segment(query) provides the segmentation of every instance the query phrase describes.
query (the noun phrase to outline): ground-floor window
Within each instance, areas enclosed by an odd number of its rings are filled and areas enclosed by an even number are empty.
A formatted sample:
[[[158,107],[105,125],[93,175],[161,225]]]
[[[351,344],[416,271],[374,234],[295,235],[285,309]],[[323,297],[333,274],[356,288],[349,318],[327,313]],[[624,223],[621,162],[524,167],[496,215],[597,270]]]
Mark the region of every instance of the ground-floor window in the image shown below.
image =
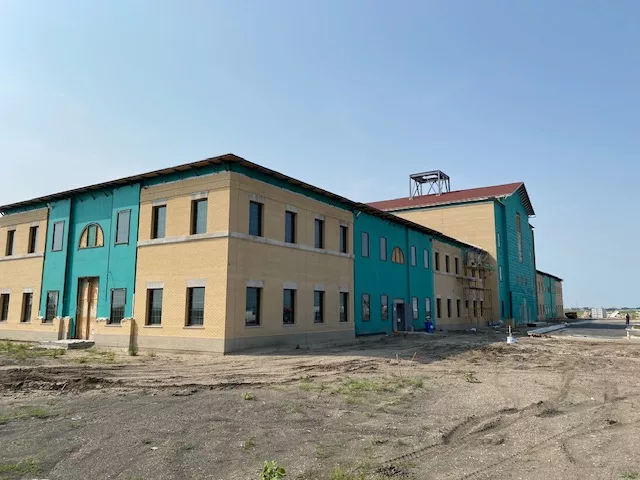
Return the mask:
[[[505,314],[504,301],[501,301],[501,315],[504,319]]]
[[[245,326],[259,326],[261,321],[261,288],[253,287],[247,287],[246,290]]]
[[[22,309],[21,322],[25,323],[30,322],[31,318],[32,307],[33,293],[24,293],[23,296]]]
[[[59,292],[57,291],[48,291],[47,293],[46,310],[44,322],[49,323],[53,322],[53,320],[57,315],[58,304],[58,300]]]
[[[296,290],[292,289],[284,289],[283,294],[283,324],[287,325],[291,325],[295,323],[295,298]]]
[[[187,313],[186,326],[202,326],[204,321],[205,287],[192,287],[187,289]]]
[[[6,294],[0,294],[0,321],[8,321],[8,312],[10,297],[10,295],[5,293]]]
[[[442,314],[441,309],[442,309],[441,300],[442,299],[438,298],[436,300],[436,316],[438,319],[442,318]]]
[[[447,299],[447,314],[448,318],[451,318],[452,316],[452,301],[451,299]]]
[[[480,304],[480,316],[483,317],[484,317],[484,303],[481,299]]]
[[[361,303],[362,320],[364,321],[368,321],[371,319],[370,310],[370,295],[368,294],[362,294]]]
[[[388,320],[388,296],[386,295],[381,295],[380,302],[381,300],[381,320]]]
[[[314,323],[324,323],[324,296],[325,292],[316,290],[314,293]]]
[[[425,297],[425,318],[428,320],[432,319],[431,318],[431,300],[428,296],[426,299]]]
[[[161,325],[162,312],[163,298],[163,289],[148,289],[147,294],[147,312],[146,325]]]
[[[460,313],[461,303],[460,299],[457,299],[456,302],[456,307],[457,317],[459,318],[461,317]]]
[[[112,289],[111,294],[111,308],[109,320],[109,324],[120,324],[125,315],[126,295],[126,289]]]
[[[349,293],[347,292],[340,292],[340,322],[348,322],[349,295]]]
[[[474,318],[477,317],[477,302],[475,299],[473,302],[473,316]]]
[[[419,318],[419,314],[418,297],[412,297],[412,318],[413,320],[417,320]]]

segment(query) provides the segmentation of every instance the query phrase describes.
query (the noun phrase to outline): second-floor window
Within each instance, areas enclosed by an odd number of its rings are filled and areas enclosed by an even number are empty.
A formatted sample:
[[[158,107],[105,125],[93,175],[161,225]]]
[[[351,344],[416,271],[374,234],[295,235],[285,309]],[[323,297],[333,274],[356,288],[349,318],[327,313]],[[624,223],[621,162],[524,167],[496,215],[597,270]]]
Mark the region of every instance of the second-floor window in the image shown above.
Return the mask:
[[[361,232],[361,255],[364,257],[369,257],[369,234],[366,232]]]
[[[7,233],[6,243],[5,254],[6,256],[10,256],[13,255],[14,250],[14,246],[15,230],[8,230]]]
[[[348,227],[341,224],[340,229],[340,252],[343,253],[348,253]]]
[[[55,222],[53,225],[52,248],[52,251],[60,251],[63,249],[64,231],[64,225],[65,225],[63,221],[59,222]]]
[[[315,219],[314,226],[314,247],[320,249],[324,249],[324,220],[319,219]]]
[[[166,205],[162,205],[153,207],[152,216],[152,233],[151,238],[153,239],[164,238],[166,231]]]
[[[117,213],[116,230],[116,235],[115,244],[129,244],[130,219],[131,210],[125,210]]]
[[[249,235],[261,237],[263,235],[262,222],[262,212],[263,206],[260,202],[250,201],[249,208]]]
[[[206,233],[207,229],[207,217],[208,201],[209,200],[205,199],[192,200],[191,213],[191,225],[190,234],[201,234]]]
[[[289,211],[285,211],[285,243],[296,243],[296,213]]]

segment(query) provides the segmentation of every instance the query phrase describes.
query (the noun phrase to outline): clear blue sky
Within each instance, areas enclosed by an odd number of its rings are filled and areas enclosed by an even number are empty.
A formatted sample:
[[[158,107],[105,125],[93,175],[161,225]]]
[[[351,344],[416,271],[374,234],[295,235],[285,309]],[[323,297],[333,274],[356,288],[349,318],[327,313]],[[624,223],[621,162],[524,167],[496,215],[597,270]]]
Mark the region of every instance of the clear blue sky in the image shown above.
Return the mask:
[[[0,0],[0,204],[229,152],[362,202],[407,195],[409,172],[440,168],[451,176],[454,189],[524,180],[534,204],[538,267],[565,278],[565,304],[640,305],[636,276],[640,263],[637,187],[640,176],[640,1],[531,0],[403,1],[346,0],[298,1],[216,1],[112,0],[108,2]]]

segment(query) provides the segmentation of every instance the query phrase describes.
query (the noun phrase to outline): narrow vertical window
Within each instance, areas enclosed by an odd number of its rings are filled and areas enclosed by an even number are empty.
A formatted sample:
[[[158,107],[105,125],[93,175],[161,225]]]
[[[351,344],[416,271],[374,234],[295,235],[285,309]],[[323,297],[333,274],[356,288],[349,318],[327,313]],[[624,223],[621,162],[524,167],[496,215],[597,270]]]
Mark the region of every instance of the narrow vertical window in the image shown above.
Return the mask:
[[[162,205],[153,207],[152,212],[152,233],[151,238],[153,239],[164,238],[166,233],[166,205]]]
[[[417,264],[417,258],[416,247],[412,245],[411,247],[410,245],[410,258],[411,266],[416,266]]]
[[[30,227],[28,243],[28,252],[29,254],[34,253],[36,252],[37,246],[37,242],[39,226],[33,226],[31,227]]]
[[[477,302],[475,299],[473,302],[473,316],[475,319],[478,315],[477,314]]]
[[[450,259],[449,255],[445,255],[445,269],[446,273],[449,273],[450,271]]]
[[[0,321],[4,322],[8,321],[8,310],[9,308],[10,294],[0,294]]]
[[[428,297],[426,297],[425,300],[425,318],[428,320],[432,319],[431,318],[431,299]]]
[[[295,300],[296,290],[292,289],[283,289],[283,325],[291,325],[295,324]]]
[[[429,268],[429,260],[430,254],[429,256],[429,251],[425,249],[424,251],[423,249],[423,254],[424,268],[427,269]]]
[[[461,316],[461,303],[460,299],[457,299],[456,302],[456,308],[457,318],[460,318]]]
[[[516,212],[516,226],[517,240],[518,250],[519,262],[522,263],[523,261],[522,238],[521,227],[521,221],[520,214]]]
[[[480,317],[484,317],[484,302],[482,299],[480,302]]]
[[[384,237],[380,237],[379,246],[380,244],[380,260],[383,261],[387,261],[387,239]]]
[[[63,249],[64,231],[64,222],[55,222],[53,226],[52,249],[52,251],[60,251]]]
[[[6,239],[5,256],[9,256],[13,255],[14,247],[15,230],[8,230]]]
[[[361,253],[362,257],[369,257],[369,234],[366,232],[361,232]]]
[[[245,317],[245,326],[259,326],[261,323],[261,297],[262,289],[254,287],[247,287],[246,290]]]
[[[452,316],[452,301],[451,299],[447,299],[447,314],[448,318],[451,318]]]
[[[370,310],[370,295],[368,294],[362,294],[362,301],[361,305],[362,313],[362,320],[364,321],[368,321],[371,319]]]
[[[206,233],[207,229],[207,221],[208,199],[200,199],[191,201],[191,224],[190,235]]]
[[[435,265],[435,269],[436,271],[440,271],[440,257],[439,252],[435,252],[434,255],[435,260],[434,261]]]
[[[324,323],[324,297],[325,291],[314,291],[314,323]]]
[[[412,297],[412,318],[413,320],[417,320],[419,318],[419,314],[418,297]]]
[[[500,248],[501,246],[501,236],[500,232],[497,232],[497,247]]]
[[[458,275],[459,273],[459,258],[457,257],[454,258],[455,270],[455,274]]]
[[[502,266],[499,266],[499,281],[501,282],[503,281],[503,277]]]
[[[59,291],[48,291],[46,299],[46,309],[44,323],[52,323],[54,318],[57,316],[58,305],[58,301]]]
[[[202,326],[204,322],[205,292],[205,287],[192,287],[187,289],[187,317],[186,322],[187,326]]]
[[[120,324],[125,315],[126,295],[126,289],[111,289],[111,307],[109,320],[108,324]]]
[[[340,317],[339,321],[344,323],[348,322],[349,299],[349,292],[340,292]]]
[[[21,322],[26,323],[30,322],[31,318],[33,294],[31,293],[23,293],[22,309],[21,318]]]
[[[348,227],[341,224],[340,229],[340,252],[343,253],[348,253]]]
[[[380,302],[381,300],[381,310],[380,314],[381,316],[381,320],[388,320],[388,296],[386,295],[381,295]]]
[[[147,312],[146,325],[161,325],[162,317],[163,293],[163,289],[147,289]]]
[[[324,220],[319,219],[315,219],[314,226],[314,247],[320,249],[324,249]]]
[[[287,243],[296,244],[296,220],[297,216],[295,212],[285,211],[285,242]]]
[[[125,210],[117,213],[116,230],[116,235],[115,244],[129,244],[130,220],[131,210]]]
[[[250,201],[249,206],[249,235],[260,237],[264,236],[263,235],[263,204],[258,202]]]
[[[441,300],[442,299],[438,298],[436,300],[436,318],[440,319],[441,318],[442,318],[441,304]]]

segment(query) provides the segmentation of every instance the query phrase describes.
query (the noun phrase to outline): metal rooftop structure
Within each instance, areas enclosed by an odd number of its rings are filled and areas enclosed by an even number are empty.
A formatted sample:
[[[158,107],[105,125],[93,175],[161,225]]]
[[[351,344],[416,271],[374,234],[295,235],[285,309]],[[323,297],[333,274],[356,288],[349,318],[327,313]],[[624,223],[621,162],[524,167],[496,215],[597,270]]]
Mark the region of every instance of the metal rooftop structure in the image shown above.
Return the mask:
[[[450,177],[440,170],[435,170],[426,172],[411,174],[410,177],[410,187],[409,198],[426,195],[439,195],[450,192]],[[424,192],[425,185],[427,190],[425,194]]]

